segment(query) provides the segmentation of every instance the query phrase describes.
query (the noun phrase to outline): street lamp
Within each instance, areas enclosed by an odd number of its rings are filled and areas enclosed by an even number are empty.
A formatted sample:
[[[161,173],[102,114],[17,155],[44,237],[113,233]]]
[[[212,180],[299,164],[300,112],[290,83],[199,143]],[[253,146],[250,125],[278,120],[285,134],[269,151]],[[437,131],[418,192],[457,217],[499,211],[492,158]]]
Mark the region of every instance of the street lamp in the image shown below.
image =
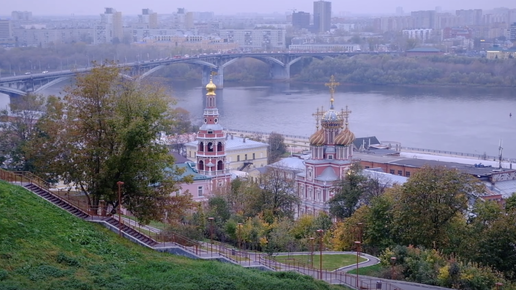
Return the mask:
[[[122,236],[121,230],[123,222],[122,223],[121,214],[121,186],[124,185],[124,182],[120,181],[117,182],[118,188],[118,216],[119,226],[119,236]]]
[[[355,241],[357,257],[356,268],[357,273],[356,276],[356,284],[357,290],[359,287],[359,271],[358,273],[359,265],[359,260],[360,250],[361,242],[359,241]]]
[[[320,229],[316,231],[319,236],[320,250],[320,264],[319,275],[319,279],[322,280],[322,260],[323,242],[323,232],[325,232],[321,229]]]
[[[213,253],[213,223],[214,219],[213,217],[209,217],[208,219],[210,223],[210,240],[211,248],[210,253],[211,251],[211,257]]]
[[[397,258],[393,256],[389,259],[391,260],[391,279],[395,280],[394,273],[395,275],[394,268],[394,267],[396,263],[396,260]]]
[[[238,223],[237,234],[238,245],[238,249],[241,250],[241,231],[242,223]]]
[[[310,242],[310,258],[311,268],[313,268],[313,260],[314,244],[314,238],[312,237],[309,238]]]

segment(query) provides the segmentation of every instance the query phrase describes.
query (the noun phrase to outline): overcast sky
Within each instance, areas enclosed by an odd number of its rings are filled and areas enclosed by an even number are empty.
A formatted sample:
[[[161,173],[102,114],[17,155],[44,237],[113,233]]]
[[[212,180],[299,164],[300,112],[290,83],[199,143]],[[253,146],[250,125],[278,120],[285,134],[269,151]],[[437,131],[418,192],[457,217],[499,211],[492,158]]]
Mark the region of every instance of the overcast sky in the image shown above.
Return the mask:
[[[182,0],[175,1],[171,0],[147,0],[143,1],[123,0],[2,0],[0,15],[10,15],[10,11],[31,11],[34,16],[43,15],[97,15],[103,13],[105,7],[112,7],[126,15],[135,15],[140,14],[142,8],[149,8],[160,14],[169,14],[175,12],[177,8],[182,7],[188,11],[199,12],[211,11],[217,14],[234,14],[240,12],[256,12],[261,13],[278,12],[283,14],[294,9],[311,13],[313,9],[313,1],[303,0]],[[397,7],[402,7],[406,13],[417,10],[433,10],[439,5],[443,11],[461,9],[491,9],[501,7],[516,8],[516,0],[465,0],[395,0],[391,1],[383,0],[363,0],[357,1],[339,0],[332,2],[332,9],[334,13],[349,12],[360,14],[393,14]]]

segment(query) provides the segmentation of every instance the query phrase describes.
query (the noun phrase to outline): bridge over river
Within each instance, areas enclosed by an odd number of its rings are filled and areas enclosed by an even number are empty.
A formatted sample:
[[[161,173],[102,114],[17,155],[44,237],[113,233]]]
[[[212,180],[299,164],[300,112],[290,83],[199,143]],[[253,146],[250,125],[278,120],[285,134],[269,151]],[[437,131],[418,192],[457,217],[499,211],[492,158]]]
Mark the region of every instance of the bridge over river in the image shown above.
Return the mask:
[[[260,60],[268,64],[270,69],[270,75],[271,79],[280,80],[286,80],[290,79],[290,67],[302,58],[309,57],[323,59],[328,57],[333,58],[344,55],[349,56],[353,56],[361,54],[380,54],[376,52],[279,52],[275,53],[236,53],[214,54],[204,54],[200,55],[157,59],[146,61],[140,61],[116,64],[120,67],[128,68],[122,75],[125,79],[140,80],[169,65],[180,63],[184,63],[194,65],[202,66],[202,84],[206,85],[209,81],[212,71],[217,73],[212,79],[219,89],[223,89],[224,69],[238,60],[244,58],[252,58]],[[23,75],[4,77],[0,78],[0,93],[5,93],[11,96],[20,95],[25,95],[28,93],[36,93],[56,84],[74,77],[78,74],[89,72],[92,67],[37,73],[28,73]],[[393,54],[390,51],[382,54]]]

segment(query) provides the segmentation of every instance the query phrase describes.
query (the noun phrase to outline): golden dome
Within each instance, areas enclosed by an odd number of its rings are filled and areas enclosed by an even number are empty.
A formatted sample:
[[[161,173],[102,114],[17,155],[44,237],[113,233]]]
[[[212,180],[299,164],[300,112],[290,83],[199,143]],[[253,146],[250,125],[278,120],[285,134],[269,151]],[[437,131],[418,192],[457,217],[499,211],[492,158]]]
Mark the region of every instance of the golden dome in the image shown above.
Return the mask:
[[[321,146],[325,144],[325,139],[324,130],[322,129],[320,129],[311,136],[309,140],[311,146]]]
[[[335,145],[348,146],[355,140],[355,135],[351,132],[347,126],[346,127],[346,128],[339,133],[335,138]]]
[[[210,80],[210,81],[206,86],[206,90],[208,91],[207,94],[210,95],[215,95],[216,86],[213,82],[211,77]]]

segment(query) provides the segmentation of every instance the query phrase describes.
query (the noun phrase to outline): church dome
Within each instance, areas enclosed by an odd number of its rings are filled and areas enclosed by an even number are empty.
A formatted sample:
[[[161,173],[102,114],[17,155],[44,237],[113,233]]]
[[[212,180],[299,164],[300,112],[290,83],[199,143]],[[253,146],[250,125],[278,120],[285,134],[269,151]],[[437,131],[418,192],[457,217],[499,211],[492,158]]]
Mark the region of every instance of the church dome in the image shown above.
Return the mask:
[[[355,136],[354,133],[351,132],[347,126],[346,128],[339,133],[335,138],[335,145],[348,146],[355,140]]]
[[[325,140],[324,131],[323,129],[320,129],[311,136],[309,140],[311,146],[321,146],[325,144]]]
[[[326,112],[324,114],[321,120],[321,124],[323,128],[328,129],[337,129],[343,126],[343,121],[340,115],[334,110],[333,109],[333,105],[332,108]]]
[[[206,86],[207,94],[214,95],[215,93],[216,88],[217,88],[215,84],[213,82],[211,78],[210,77],[210,81]]]

